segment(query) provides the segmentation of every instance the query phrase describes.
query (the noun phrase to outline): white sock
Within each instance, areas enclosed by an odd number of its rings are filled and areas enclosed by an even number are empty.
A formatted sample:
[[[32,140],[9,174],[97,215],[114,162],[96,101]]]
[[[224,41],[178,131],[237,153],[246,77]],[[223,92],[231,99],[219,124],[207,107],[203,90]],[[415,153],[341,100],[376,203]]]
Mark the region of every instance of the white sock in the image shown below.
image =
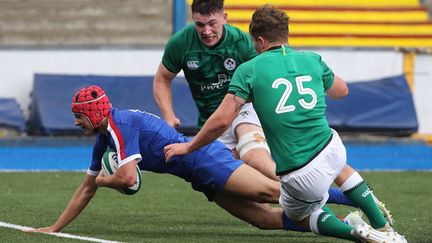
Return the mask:
[[[359,184],[363,181],[364,181],[363,179],[358,172],[354,172],[340,187],[343,193],[344,192],[353,188]]]
[[[325,211],[321,209],[318,210],[312,213],[309,220],[310,220],[309,224],[311,231],[317,234],[320,234],[318,227],[318,223],[317,225],[319,215]]]

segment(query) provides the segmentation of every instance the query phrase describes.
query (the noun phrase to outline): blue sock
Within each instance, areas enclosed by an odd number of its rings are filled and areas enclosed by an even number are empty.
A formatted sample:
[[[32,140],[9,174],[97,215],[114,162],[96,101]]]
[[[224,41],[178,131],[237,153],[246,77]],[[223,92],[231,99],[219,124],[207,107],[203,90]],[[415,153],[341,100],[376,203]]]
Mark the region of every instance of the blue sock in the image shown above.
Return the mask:
[[[285,213],[285,212],[282,213],[283,227],[286,230],[288,230],[302,232],[310,232],[310,230],[306,230],[304,227],[300,226],[295,223],[290,219],[288,217]]]
[[[332,203],[345,205],[354,207],[358,207],[355,203],[350,200],[340,189],[334,188],[330,188],[328,192],[329,193],[329,197],[327,201],[327,203]]]

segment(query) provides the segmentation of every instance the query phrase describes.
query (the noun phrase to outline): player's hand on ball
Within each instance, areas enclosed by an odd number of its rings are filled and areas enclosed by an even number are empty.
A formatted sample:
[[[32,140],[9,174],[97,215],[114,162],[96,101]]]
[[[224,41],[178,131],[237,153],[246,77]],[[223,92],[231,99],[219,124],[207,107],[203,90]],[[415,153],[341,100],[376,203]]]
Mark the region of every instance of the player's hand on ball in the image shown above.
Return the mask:
[[[101,170],[99,173],[98,177],[101,176],[99,177],[103,177],[107,176],[105,172],[103,171],[105,170]]]
[[[101,183],[103,180],[105,176],[105,173],[101,171],[97,177],[96,176],[95,182],[98,187],[100,187],[102,183]]]
[[[117,171],[119,167],[117,159],[117,153],[111,149],[108,149],[104,154],[102,159],[101,162],[102,168],[101,172],[103,171],[103,173],[100,173],[96,178],[95,182],[98,187],[103,186],[101,185],[107,186],[107,181],[109,181],[108,177],[112,175]],[[138,165],[137,164],[135,169],[136,175],[136,181],[134,185],[126,188],[118,189],[117,190],[122,193],[128,195],[132,195],[138,192],[141,187],[142,183],[142,177],[140,169]]]

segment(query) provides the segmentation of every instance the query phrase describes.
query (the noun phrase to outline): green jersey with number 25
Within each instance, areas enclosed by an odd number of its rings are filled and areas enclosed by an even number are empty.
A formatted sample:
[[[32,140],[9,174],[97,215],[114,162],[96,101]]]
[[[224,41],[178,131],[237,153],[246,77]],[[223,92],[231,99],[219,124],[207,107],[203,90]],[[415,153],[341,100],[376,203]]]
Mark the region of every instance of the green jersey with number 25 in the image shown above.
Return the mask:
[[[228,92],[247,100],[251,99],[254,107],[259,117],[274,159],[277,165],[277,174],[283,174],[301,167],[312,159],[324,147],[331,137],[331,130],[325,116],[326,105],[325,98],[325,91],[331,87],[334,81],[334,74],[322,60],[320,56],[312,52],[305,52],[295,51],[287,46],[279,46],[262,53],[253,59],[239,66],[232,78]]]

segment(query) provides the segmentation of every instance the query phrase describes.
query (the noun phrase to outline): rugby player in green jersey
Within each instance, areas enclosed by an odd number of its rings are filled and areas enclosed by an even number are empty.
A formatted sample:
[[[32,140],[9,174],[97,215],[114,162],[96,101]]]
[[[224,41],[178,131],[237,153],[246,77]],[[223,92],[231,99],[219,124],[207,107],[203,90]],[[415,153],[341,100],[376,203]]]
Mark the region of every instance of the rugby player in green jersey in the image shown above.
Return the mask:
[[[171,83],[174,78],[182,69],[187,80],[194,99],[199,112],[199,118],[197,126],[201,128],[204,123],[217,108],[227,92],[229,83],[234,72],[240,64],[245,62],[256,56],[256,52],[249,35],[226,23],[227,15],[224,11],[223,0],[194,0],[191,7],[192,15],[194,22],[178,32],[169,40],[166,46],[162,61],[155,76],[154,83],[154,95],[163,117],[171,127],[178,127],[181,121],[177,118],[173,109]],[[219,138],[232,151],[235,156],[273,180],[279,180],[275,173],[276,167],[271,155],[257,115],[251,104],[247,102],[241,109],[234,120]],[[356,206],[337,189],[331,188],[329,192],[330,197],[328,202]],[[380,201],[375,199],[391,225],[391,216],[388,211]]]
[[[276,173],[280,177],[281,187],[280,204],[289,218],[315,233],[353,241],[382,242],[406,242],[405,238],[394,231],[384,217],[377,205],[370,189],[359,174],[346,164],[346,150],[337,132],[330,128],[325,115],[326,106],[325,99],[326,94],[333,98],[340,98],[348,95],[348,88],[344,80],[336,76],[320,57],[316,53],[295,51],[288,46],[288,16],[283,12],[269,5],[265,5],[255,11],[249,30],[258,56],[239,66],[232,77],[227,94],[218,108],[207,121],[193,140],[187,143],[174,144],[164,147],[167,162],[174,156],[188,153],[201,147],[220,136],[232,122],[246,102],[251,100],[260,120],[276,165]],[[328,196],[328,190],[334,181],[346,195],[361,208],[368,218],[371,226],[363,222],[348,225],[341,222],[328,209],[322,210]]]
[[[172,104],[172,98],[171,83],[174,77],[182,70],[188,83],[199,114],[197,126],[200,128],[221,103],[226,93],[232,76],[236,68],[242,63],[247,61],[256,56],[256,52],[249,36],[237,28],[227,24],[227,15],[224,11],[223,0],[194,0],[191,6],[193,23],[187,26],[173,35],[166,45],[162,60],[155,76],[153,88],[154,96],[164,118],[171,127],[178,127],[181,122],[176,116]],[[273,180],[278,180],[275,171],[275,165],[270,155],[268,146],[266,141],[257,116],[251,104],[247,103],[242,109],[236,119],[219,138],[228,148],[232,150],[235,156]]]

